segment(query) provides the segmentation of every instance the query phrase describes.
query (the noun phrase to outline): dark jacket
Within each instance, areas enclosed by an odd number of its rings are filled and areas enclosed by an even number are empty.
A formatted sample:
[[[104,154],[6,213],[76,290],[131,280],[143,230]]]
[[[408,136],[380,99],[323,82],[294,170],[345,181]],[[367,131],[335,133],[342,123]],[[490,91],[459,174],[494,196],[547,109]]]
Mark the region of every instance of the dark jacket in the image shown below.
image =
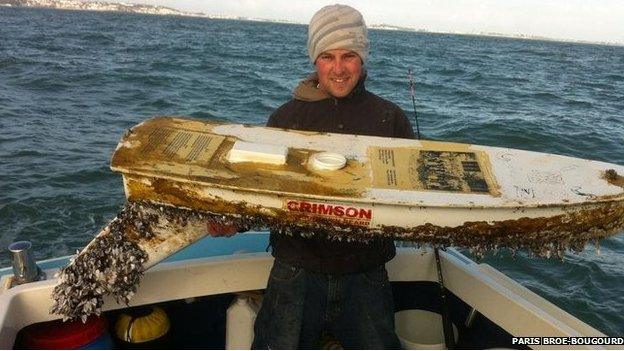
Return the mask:
[[[325,132],[406,138],[414,138],[413,128],[400,107],[369,92],[364,88],[365,74],[349,96],[339,99],[335,98],[317,88],[318,80],[314,74],[296,87],[293,99],[280,107],[270,116],[266,126],[272,127]],[[385,263],[394,257],[396,251],[393,241],[388,239],[377,239],[369,243],[336,241],[327,240],[322,232],[311,237],[293,236],[271,232],[270,241],[273,248],[273,256],[283,262],[302,267],[308,270],[330,274],[345,274],[365,271]]]

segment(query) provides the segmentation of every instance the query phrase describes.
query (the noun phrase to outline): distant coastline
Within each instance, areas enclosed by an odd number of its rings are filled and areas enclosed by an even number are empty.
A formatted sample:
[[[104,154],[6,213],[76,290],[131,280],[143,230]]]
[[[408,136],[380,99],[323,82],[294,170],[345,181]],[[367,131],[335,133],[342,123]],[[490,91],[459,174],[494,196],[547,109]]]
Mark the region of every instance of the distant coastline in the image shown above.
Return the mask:
[[[97,1],[65,0],[0,0],[0,7],[20,7],[47,8],[67,10],[90,11],[122,12],[155,15],[168,15],[230,20],[252,21],[304,25],[306,24],[285,20],[280,20],[223,15],[206,14],[201,12],[187,12],[168,7],[138,4]],[[554,38],[540,36],[520,34],[515,35],[491,32],[444,32],[421,29],[385,24],[370,24],[369,28],[375,30],[388,30],[438,34],[446,34],[491,37],[544,41],[613,46],[624,46],[624,43]]]

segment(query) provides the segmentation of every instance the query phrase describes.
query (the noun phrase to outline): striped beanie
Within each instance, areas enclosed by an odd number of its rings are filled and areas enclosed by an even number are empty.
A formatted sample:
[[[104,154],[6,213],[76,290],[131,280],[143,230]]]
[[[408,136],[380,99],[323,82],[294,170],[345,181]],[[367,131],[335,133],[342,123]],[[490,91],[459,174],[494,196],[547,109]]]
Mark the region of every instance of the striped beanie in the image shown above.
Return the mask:
[[[310,59],[314,64],[320,54],[326,51],[334,49],[342,49],[356,52],[365,64],[369,51],[369,44],[366,25],[360,12],[350,6],[337,4],[323,7],[319,11],[315,13],[310,22],[308,30],[308,41],[307,46]]]

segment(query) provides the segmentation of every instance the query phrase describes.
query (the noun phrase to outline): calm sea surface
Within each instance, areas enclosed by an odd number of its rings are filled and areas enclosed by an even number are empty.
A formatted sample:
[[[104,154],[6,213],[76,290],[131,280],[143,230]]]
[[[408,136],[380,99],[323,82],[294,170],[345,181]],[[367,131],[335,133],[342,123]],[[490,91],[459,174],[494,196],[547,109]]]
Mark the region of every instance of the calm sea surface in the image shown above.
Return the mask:
[[[109,158],[124,130],[154,115],[180,115],[262,125],[272,110],[290,98],[292,89],[312,68],[306,56],[306,26],[108,13],[72,12],[52,10],[0,8],[0,267],[11,265],[7,247],[13,240],[33,240],[38,260],[71,254],[83,246],[123,206],[124,198],[120,176],[109,171]],[[370,31],[372,47],[367,88],[401,105],[412,116],[412,109],[407,82],[407,69],[413,68],[417,82],[417,107],[422,134],[429,138],[541,151],[624,164],[624,47],[617,47],[389,31]],[[531,258],[521,252],[515,259],[504,253],[484,260],[557,305],[609,335],[624,335],[624,234],[602,241],[599,256],[591,245],[581,254],[567,254],[564,261]]]

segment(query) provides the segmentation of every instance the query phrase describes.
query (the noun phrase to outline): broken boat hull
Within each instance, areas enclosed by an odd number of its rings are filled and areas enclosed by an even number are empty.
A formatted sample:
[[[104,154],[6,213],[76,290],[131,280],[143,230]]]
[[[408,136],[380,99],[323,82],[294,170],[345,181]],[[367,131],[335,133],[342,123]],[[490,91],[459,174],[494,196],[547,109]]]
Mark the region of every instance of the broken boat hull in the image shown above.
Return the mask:
[[[577,248],[588,241],[614,234],[624,226],[624,167],[607,163],[512,149],[452,143],[296,131],[164,117],[148,120],[133,128],[122,138],[112,159],[112,169],[122,173],[126,195],[130,201],[145,201],[238,218],[252,218],[270,226],[297,226],[304,230],[322,227],[331,231],[338,238],[369,239],[376,236],[387,236],[411,241],[475,247],[521,247],[539,251],[565,247]],[[310,161],[314,155],[327,151],[345,155],[346,167],[335,171],[313,169]],[[255,143],[257,162],[232,162],[230,156],[236,148],[236,142]],[[263,162],[272,149],[280,146],[286,149],[284,164]]]
[[[567,249],[581,250],[588,241],[614,234],[624,226],[624,167],[607,163],[533,152],[464,144],[295,131],[162,117],[149,120],[129,130],[121,140],[113,156],[111,168],[121,173],[128,202],[124,209],[60,274],[59,285],[55,288],[52,312],[73,319],[100,312],[104,294],[111,294],[120,302],[128,302],[136,292],[143,271],[206,235],[208,221],[231,222],[241,228],[269,228],[285,235],[320,233],[334,240],[372,240],[383,237],[416,242],[467,247],[479,252],[496,248],[527,249],[540,256],[561,255]],[[343,157],[342,168],[314,167],[315,161],[326,152],[332,152],[329,159]]]

